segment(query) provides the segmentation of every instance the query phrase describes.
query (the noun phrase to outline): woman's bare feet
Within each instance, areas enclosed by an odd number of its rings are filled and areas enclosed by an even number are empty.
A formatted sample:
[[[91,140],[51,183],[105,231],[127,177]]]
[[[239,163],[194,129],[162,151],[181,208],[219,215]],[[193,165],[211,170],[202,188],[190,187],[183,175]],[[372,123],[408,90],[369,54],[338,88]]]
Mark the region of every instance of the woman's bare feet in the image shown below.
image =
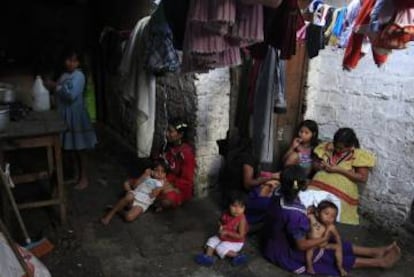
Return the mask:
[[[387,253],[396,248],[398,248],[399,250],[399,248],[396,242],[395,241],[390,244],[386,246],[382,247],[381,246],[378,250],[377,256],[376,254],[375,257],[379,258],[384,257]]]
[[[382,267],[385,268],[390,268],[394,266],[396,262],[400,259],[401,255],[401,250],[396,243],[394,244],[393,242],[393,246],[388,249],[388,250],[383,257],[383,262]]]

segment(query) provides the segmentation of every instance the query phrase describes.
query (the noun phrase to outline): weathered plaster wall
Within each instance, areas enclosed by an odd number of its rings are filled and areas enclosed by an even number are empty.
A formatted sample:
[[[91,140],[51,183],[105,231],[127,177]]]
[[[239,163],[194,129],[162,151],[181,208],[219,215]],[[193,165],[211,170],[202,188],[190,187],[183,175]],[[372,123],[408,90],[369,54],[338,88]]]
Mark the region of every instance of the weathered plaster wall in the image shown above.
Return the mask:
[[[218,151],[216,140],[224,138],[229,127],[229,119],[230,85],[229,69],[218,69],[204,74],[190,75],[170,74],[157,78],[156,126],[152,148],[154,152],[159,152],[164,140],[164,133],[166,129],[168,118],[175,116],[184,117],[192,128],[189,134],[190,141],[194,143],[197,162],[197,171],[195,181],[195,193],[197,197],[205,197],[208,193],[208,188],[215,184],[219,169],[222,161]],[[118,115],[109,117],[109,123],[133,149],[136,144],[136,127],[133,119],[136,113],[133,102],[122,101],[114,96],[110,103],[112,114]],[[112,87],[117,87],[115,82]],[[118,122],[117,117],[121,118]]]
[[[167,123],[167,117],[178,116],[185,118],[194,128],[189,135],[190,139],[195,144],[197,164],[197,171],[195,183],[195,194],[199,197],[206,196],[208,192],[207,188],[215,183],[221,163],[216,140],[224,138],[229,127],[229,107],[230,81],[228,69],[218,69],[205,74],[198,74],[195,81],[193,75],[168,74],[167,76],[157,77],[157,105],[156,126],[152,150],[157,153],[164,140],[164,133]],[[110,76],[106,84],[109,89],[106,92],[106,123],[116,130],[133,150],[136,144],[136,128],[134,119],[136,115],[135,101],[129,102],[119,98],[119,80],[117,76]],[[128,29],[132,28],[138,18],[149,13],[151,1],[147,0],[140,4],[122,6],[127,8],[135,7],[140,13],[121,21],[118,16],[111,22],[103,21],[111,26]],[[107,18],[102,15],[101,20]],[[112,7],[107,4],[107,8]]]
[[[320,135],[331,138],[338,127],[348,126],[354,128],[360,140],[362,147],[377,153],[378,163],[373,170],[361,198],[361,212],[367,215],[376,222],[390,229],[395,230],[406,221],[409,214],[414,195],[414,96],[412,88],[414,81],[414,47],[405,50],[394,51],[385,65],[378,69],[375,65],[370,54],[363,58],[357,68],[351,72],[343,71],[341,66],[343,54],[343,50],[335,50],[328,48],[322,51],[319,56],[311,60],[307,85],[307,107],[306,118],[315,119],[320,125]]]
[[[208,192],[208,187],[215,184],[218,172],[222,161],[219,155],[216,140],[225,138],[229,125],[230,91],[230,78],[229,69],[217,69],[204,74],[198,74],[195,82],[198,102],[196,139],[195,141],[198,170],[196,178],[196,196],[201,197],[206,196]]]
[[[158,154],[161,150],[160,148],[165,142],[165,132],[168,126],[168,120],[174,117],[179,117],[183,119],[188,123],[190,128],[187,132],[187,136],[186,138],[190,143],[194,143],[195,129],[197,125],[197,111],[198,107],[196,89],[194,82],[194,75],[191,74],[183,75],[176,73],[170,73],[163,76],[157,77],[156,92],[157,97],[156,102],[156,115],[155,130],[152,151]]]

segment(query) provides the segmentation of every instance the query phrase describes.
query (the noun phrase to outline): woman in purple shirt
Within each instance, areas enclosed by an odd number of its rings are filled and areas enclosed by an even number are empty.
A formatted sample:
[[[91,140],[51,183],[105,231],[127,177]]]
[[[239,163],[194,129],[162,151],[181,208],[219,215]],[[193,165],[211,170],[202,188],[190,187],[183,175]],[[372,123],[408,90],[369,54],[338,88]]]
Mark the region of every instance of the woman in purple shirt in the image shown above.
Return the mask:
[[[282,173],[282,184],[279,190],[272,199],[265,222],[264,231],[264,245],[263,254],[269,261],[276,264],[286,270],[294,273],[301,274],[306,272],[305,263],[306,265],[305,251],[311,248],[318,248],[314,252],[313,265],[316,274],[325,275],[340,275],[337,268],[334,250],[319,248],[318,246],[330,240],[328,230],[322,238],[308,239],[307,237],[310,227],[306,209],[297,196],[300,190],[306,190],[306,173],[299,165],[293,165],[286,168]],[[387,246],[374,248],[362,247],[354,245],[348,242],[342,242],[343,254],[343,267],[348,272],[353,268],[371,267],[390,268],[400,259],[400,249],[395,242]]]

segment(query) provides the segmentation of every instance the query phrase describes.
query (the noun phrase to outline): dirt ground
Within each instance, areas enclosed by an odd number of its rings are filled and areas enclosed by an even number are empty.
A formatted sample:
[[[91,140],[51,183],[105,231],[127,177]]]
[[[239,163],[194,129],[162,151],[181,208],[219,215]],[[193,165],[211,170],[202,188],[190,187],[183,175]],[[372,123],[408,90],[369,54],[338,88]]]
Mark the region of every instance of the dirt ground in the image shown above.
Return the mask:
[[[90,175],[90,186],[82,191],[75,190],[68,184],[67,189],[69,223],[66,227],[59,224],[55,211],[48,209],[40,209],[24,211],[24,216],[29,232],[33,238],[47,237],[55,246],[54,251],[41,258],[53,276],[64,277],[74,276],[79,277],[118,276],[116,277],[144,276],[294,276],[267,262],[259,253],[257,235],[250,236],[243,251],[249,256],[249,262],[245,265],[233,268],[228,260],[220,260],[209,268],[201,267],[194,263],[194,256],[202,250],[203,243],[214,233],[220,212],[214,197],[193,200],[177,210],[158,213],[149,211],[133,223],[126,223],[116,216],[109,226],[103,226],[98,222],[105,210],[105,206],[114,203],[122,193],[121,184],[136,161],[134,154],[107,133],[102,130],[100,142],[95,151],[91,152],[88,164]],[[339,228],[343,238],[362,245],[377,246],[399,239],[384,232],[364,221],[359,227],[340,225]],[[403,246],[403,258],[392,270],[353,270],[350,276],[378,276],[385,277],[412,276],[414,271],[413,249]],[[404,245],[404,241],[399,240],[399,244]],[[213,189],[211,194],[215,195]]]

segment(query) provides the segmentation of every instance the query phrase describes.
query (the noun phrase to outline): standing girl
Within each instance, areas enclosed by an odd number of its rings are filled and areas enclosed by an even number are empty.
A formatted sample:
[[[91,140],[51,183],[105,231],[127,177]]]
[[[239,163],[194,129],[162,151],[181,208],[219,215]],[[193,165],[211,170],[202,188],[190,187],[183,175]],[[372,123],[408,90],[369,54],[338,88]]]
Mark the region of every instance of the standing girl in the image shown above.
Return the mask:
[[[86,171],[86,154],[84,150],[93,149],[97,141],[95,132],[90,121],[90,119],[84,104],[83,94],[86,86],[86,81],[84,73],[80,70],[81,64],[81,56],[79,52],[72,49],[64,53],[63,60],[65,72],[60,77],[56,83],[50,81],[46,84],[53,89],[54,87],[56,94],[56,103],[58,112],[64,120],[68,129],[61,134],[61,143],[64,150],[73,150],[75,153],[79,170],[79,178],[75,188],[80,190],[85,189],[88,185],[88,177]]]
[[[312,154],[313,150],[318,144],[318,126],[316,122],[312,120],[305,120],[299,125],[298,132],[298,137],[294,138],[294,139],[289,149],[283,158],[284,162],[284,167],[291,165],[299,165],[305,169],[308,177],[310,175],[312,168]]]

